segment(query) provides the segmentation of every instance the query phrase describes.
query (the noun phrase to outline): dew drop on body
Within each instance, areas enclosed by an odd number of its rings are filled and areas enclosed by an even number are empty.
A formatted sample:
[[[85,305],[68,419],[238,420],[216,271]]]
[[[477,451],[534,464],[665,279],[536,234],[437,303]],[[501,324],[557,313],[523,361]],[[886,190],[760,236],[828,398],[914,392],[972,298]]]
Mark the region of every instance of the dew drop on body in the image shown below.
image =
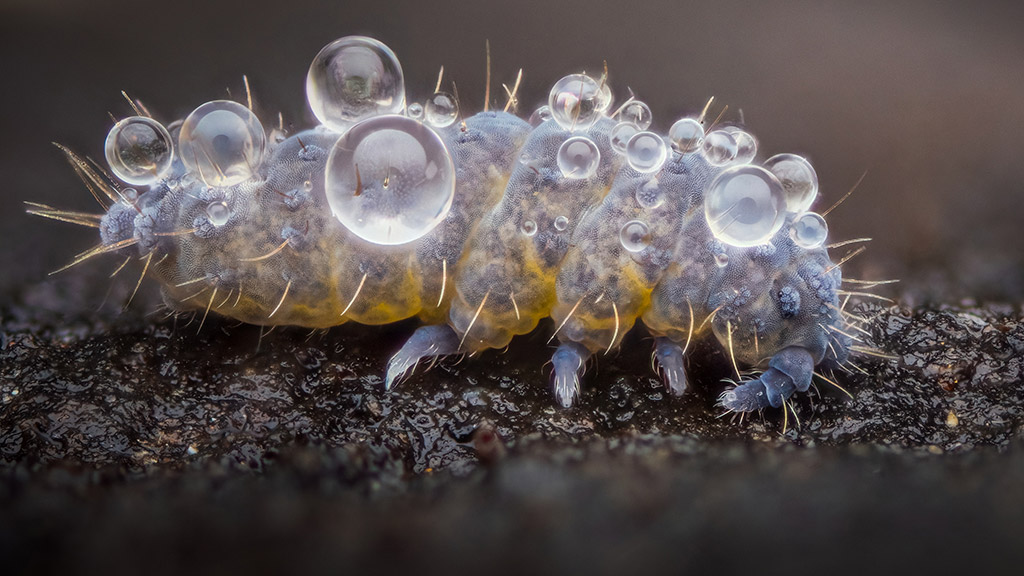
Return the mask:
[[[574,136],[564,141],[557,152],[557,164],[565,177],[575,179],[589,178],[596,173],[600,160],[600,151],[594,142],[585,136]]]
[[[352,126],[333,146],[326,167],[326,196],[333,213],[350,232],[374,244],[395,245],[410,242],[427,234],[443,221],[454,201],[455,173],[451,156],[439,136],[429,127],[411,118],[397,115],[375,116]]]
[[[642,173],[648,173],[660,170],[667,158],[667,147],[662,137],[652,132],[645,131],[636,133],[627,143],[626,158],[631,168]]]
[[[204,104],[195,109],[183,122],[179,135],[180,156],[185,167],[208,185],[217,187],[234,185],[251,178],[261,163],[266,144],[265,131],[258,118],[246,107],[236,102],[227,100],[216,100]]]
[[[139,116],[133,116],[119,121],[109,132],[105,142],[105,156],[109,166],[117,177],[128,184],[137,185],[149,185],[158,181],[168,172],[173,160],[173,148],[172,137],[160,123],[150,118]]]
[[[630,252],[635,253],[642,251],[650,245],[651,241],[651,237],[648,225],[644,222],[640,220],[631,220],[624,225],[620,230],[620,242],[624,249]]]
[[[452,95],[442,92],[437,92],[428,99],[424,107],[424,118],[428,123],[437,128],[444,128],[454,123],[457,118],[459,110],[457,101]]]
[[[724,130],[714,130],[706,135],[703,142],[702,149],[703,154],[708,163],[714,166],[723,166],[731,162],[736,158],[738,147],[736,140],[733,136]]]
[[[717,239],[732,246],[745,247],[761,244],[768,241],[781,227],[785,220],[782,214],[784,204],[782,187],[773,174],[758,166],[750,165],[740,165],[728,168],[718,175],[712,182],[705,197],[705,217],[712,232]]]
[[[700,150],[705,136],[703,126],[696,120],[692,118],[683,118],[674,123],[670,129],[668,135],[674,149],[683,154],[690,153]]]
[[[574,74],[563,77],[550,90],[548,105],[552,117],[564,130],[585,130],[592,126],[608,109],[612,101],[610,91],[606,85],[584,74]]]
[[[827,237],[828,231],[827,223],[823,217],[816,213],[810,212],[805,212],[795,218],[790,229],[790,237],[797,246],[807,249],[813,249],[822,245],[825,241]]]
[[[767,159],[764,163],[764,167],[775,175],[783,186],[785,197],[785,210],[789,212],[798,213],[806,211],[812,204],[818,193],[818,179],[815,170],[805,158],[794,154],[779,154]]]
[[[372,38],[360,36],[348,36],[330,43],[321,50],[314,59],[307,74],[306,89],[308,103],[320,122],[335,131],[343,132],[354,124],[371,116],[400,113],[405,105],[404,77],[400,63],[394,53],[384,44]]]

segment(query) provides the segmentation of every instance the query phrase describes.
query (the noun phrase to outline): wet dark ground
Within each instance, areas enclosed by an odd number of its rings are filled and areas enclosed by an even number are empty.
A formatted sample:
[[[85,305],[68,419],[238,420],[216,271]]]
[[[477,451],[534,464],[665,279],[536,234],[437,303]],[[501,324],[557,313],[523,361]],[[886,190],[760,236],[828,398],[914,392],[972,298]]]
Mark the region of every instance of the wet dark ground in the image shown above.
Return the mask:
[[[105,311],[70,317],[49,311],[44,303],[89,293],[97,278],[86,273],[42,286],[29,298],[37,307],[4,309],[0,329],[0,557],[17,572],[56,572],[89,566],[110,573],[135,573],[142,561],[152,573],[243,571],[333,572],[340,567],[451,572],[466,569],[613,572],[655,567],[697,570],[763,569],[851,571],[935,568],[940,572],[994,570],[1024,560],[1018,541],[1024,527],[1024,318],[1019,307],[1001,305],[909,307],[861,305],[853,311],[868,320],[866,341],[890,357],[858,356],[853,372],[834,375],[851,397],[824,381],[794,403],[797,417],[774,412],[742,420],[719,416],[714,403],[731,366],[718,346],[702,341],[691,355],[692,394],[674,399],[649,371],[649,344],[642,333],[632,334],[617,357],[603,358],[589,376],[579,407],[555,410],[541,365],[552,351],[545,343],[550,326],[515,341],[508,351],[437,366],[384,394],[381,368],[413,326],[341,327],[325,333],[281,328],[260,337],[260,329],[219,319],[155,319],[131,311],[116,317]]]
[[[631,9],[588,2],[467,3],[262,1],[237,5],[106,0],[84,3],[0,2],[1,174],[0,325],[0,570],[4,573],[104,572],[125,573],[413,571],[419,572],[637,572],[658,566],[676,571],[1018,573],[1024,529],[1024,234],[1024,177],[1018,143],[1024,130],[1021,7],[1011,3],[654,2]],[[341,327],[322,334],[283,328],[268,334],[224,320],[161,319],[148,286],[127,312],[119,312],[139,270],[130,266],[107,293],[116,260],[95,263],[49,279],[45,275],[96,241],[92,232],[28,219],[16,206],[27,199],[88,211],[91,201],[49,142],[55,139],[98,158],[110,111],[126,114],[118,90],[125,88],[168,116],[180,115],[249,74],[264,112],[306,126],[301,89],[306,64],[323,43],[346,33],[369,33],[391,44],[405,65],[410,91],[431,85],[442,63],[467,101],[482,102],[482,45],[491,39],[497,81],[511,81],[518,66],[527,68],[522,99],[531,108],[559,75],[608,60],[617,91],[628,85],[650,103],[659,130],[712,95],[743,111],[766,150],[808,153],[818,170],[827,205],[869,171],[857,192],[829,218],[834,239],[873,236],[872,250],[848,264],[851,277],[902,279],[884,293],[900,305],[862,304],[873,345],[890,357],[858,356],[854,372],[835,376],[852,398],[826,382],[794,403],[799,422],[776,411],[741,422],[719,417],[713,405],[731,366],[717,346],[700,342],[691,355],[692,394],[672,399],[649,372],[649,342],[639,333],[591,372],[579,408],[555,411],[547,389],[548,327],[516,340],[509,350],[418,374],[389,396],[381,392],[382,367],[414,326]]]

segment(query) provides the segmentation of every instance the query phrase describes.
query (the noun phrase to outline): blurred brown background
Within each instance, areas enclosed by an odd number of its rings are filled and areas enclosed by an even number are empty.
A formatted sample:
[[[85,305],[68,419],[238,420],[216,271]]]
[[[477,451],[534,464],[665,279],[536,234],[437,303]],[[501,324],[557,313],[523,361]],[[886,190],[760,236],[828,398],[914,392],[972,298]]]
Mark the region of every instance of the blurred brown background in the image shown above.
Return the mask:
[[[110,112],[120,117],[130,113],[118,91],[126,89],[168,122],[207,100],[242,92],[241,74],[248,74],[265,121],[282,111],[287,122],[301,129],[312,122],[304,101],[304,77],[310,60],[326,42],[347,34],[370,34],[391,46],[403,63],[410,100],[430,94],[440,65],[457,84],[464,106],[475,112],[483,103],[485,38],[492,46],[494,87],[513,82],[519,66],[526,70],[520,97],[526,114],[545,98],[549,86],[563,74],[585,69],[596,73],[607,59],[613,89],[620,101],[628,86],[651,105],[657,129],[664,131],[679,115],[699,109],[710,95],[729,107],[728,119],[740,108],[765,153],[795,152],[807,155],[817,167],[823,192],[817,208],[827,208],[868,171],[858,191],[829,217],[833,241],[868,235],[876,239],[850,270],[858,276],[903,278],[903,288],[892,292],[914,302],[978,297],[1019,302],[1024,293],[1024,231],[1024,164],[1019,159],[1024,128],[1024,5],[1007,3],[879,2],[551,2],[328,2],[251,0],[244,3],[160,2],[132,0],[52,1],[8,0],[0,3],[1,161],[4,241],[0,250],[0,299],[21,303],[27,294],[66,280],[45,275],[97,241],[93,232],[24,216],[21,201],[33,200],[73,209],[93,209],[92,200],[50,142],[55,140],[100,159]],[[117,263],[109,260],[98,267],[110,271]]]

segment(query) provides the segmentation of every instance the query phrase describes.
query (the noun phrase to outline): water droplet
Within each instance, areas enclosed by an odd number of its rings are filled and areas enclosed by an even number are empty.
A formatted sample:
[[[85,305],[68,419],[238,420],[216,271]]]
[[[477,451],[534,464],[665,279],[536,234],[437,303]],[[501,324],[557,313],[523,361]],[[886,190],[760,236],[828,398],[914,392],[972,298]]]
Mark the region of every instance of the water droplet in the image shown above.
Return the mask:
[[[122,200],[122,202],[128,205],[133,205],[137,203],[138,197],[138,192],[135,188],[129,187],[121,189],[118,193]]]
[[[714,236],[724,243],[740,247],[754,246],[768,241],[781,227],[785,220],[781,212],[784,205],[782,186],[772,173],[758,166],[750,165],[740,165],[728,168],[719,174],[712,182],[707,191],[704,204],[706,220]]]
[[[135,185],[150,185],[161,179],[167,172],[173,160],[173,146],[170,134],[160,123],[147,117],[133,116],[120,121],[109,131],[105,143],[105,155],[110,168],[118,178],[127,183]]]
[[[757,153],[757,141],[752,135],[745,131],[738,128],[732,127],[725,130],[730,133],[736,141],[737,145],[737,151],[733,163],[738,164],[747,164],[753,161]]]
[[[693,152],[699,150],[702,145],[704,137],[704,130],[702,125],[696,120],[692,118],[683,118],[673,124],[668,133],[668,137],[674,149],[679,152],[684,154]]]
[[[326,195],[333,213],[349,231],[369,242],[387,245],[403,244],[424,236],[445,219],[454,199],[455,175],[451,156],[437,133],[426,125],[405,116],[385,115],[370,118],[352,126],[333,146],[326,165]]]
[[[600,152],[595,143],[585,136],[575,136],[564,141],[558,151],[556,160],[562,174],[568,178],[578,179],[587,178],[595,174],[600,162]]]
[[[530,126],[536,127],[546,121],[551,119],[552,115],[549,106],[544,105],[537,108],[532,114],[529,120]]]
[[[612,128],[609,134],[610,144],[614,152],[621,154],[626,154],[626,148],[630,139],[640,131],[634,124],[627,122],[621,122]]]
[[[278,128],[274,128],[269,132],[268,139],[274,144],[279,144],[286,140],[287,136],[285,132]]]
[[[728,254],[724,253],[719,253],[714,255],[716,265],[720,268],[725,268],[729,262],[729,258]]]
[[[236,102],[225,100],[218,100],[205,103],[194,110],[185,120],[179,136],[181,159],[186,168],[198,176],[209,186],[231,186],[251,178],[261,162],[265,147],[265,132],[257,117],[246,107]]]
[[[537,232],[538,227],[536,223],[532,220],[524,220],[521,225],[521,232],[528,237],[534,236]]]
[[[405,105],[404,78],[400,63],[390,48],[375,39],[361,36],[348,36],[335,41],[324,47],[313,60],[307,76],[306,87],[307,99],[313,112],[320,122],[335,131],[342,132],[357,122],[372,116],[400,113]]]
[[[313,188],[313,184],[311,180],[307,180],[303,182],[303,187],[304,191],[309,192],[311,192]]]
[[[553,118],[564,130],[586,130],[596,122],[608,109],[611,104],[611,93],[607,86],[584,74],[574,74],[563,77],[550,90],[548,104]]]
[[[216,201],[208,204],[206,208],[207,217],[211,224],[217,227],[223,226],[229,219],[231,215],[231,212],[226,203],[222,201]]]
[[[815,170],[805,158],[794,154],[778,154],[764,161],[764,167],[775,175],[783,186],[785,201],[785,210],[789,212],[798,213],[806,211],[812,204],[818,193],[818,180]]]
[[[569,219],[565,216],[557,216],[554,221],[554,228],[558,231],[564,231],[568,227]]]
[[[661,136],[652,132],[643,131],[634,135],[627,144],[626,157],[630,167],[639,172],[646,173],[659,171],[667,158],[667,147]]]
[[[444,92],[437,92],[430,97],[427,101],[424,108],[424,117],[427,122],[438,128],[446,127],[455,122],[459,112],[458,104],[454,97]]]
[[[631,220],[624,225],[620,230],[620,243],[627,251],[635,253],[641,251],[651,244],[651,239],[649,229],[647,224],[640,220]]]
[[[738,146],[735,138],[730,134],[724,130],[714,130],[706,135],[702,147],[703,154],[708,163],[714,166],[723,166],[731,162],[736,158]]]
[[[825,219],[817,213],[809,212],[805,212],[794,219],[790,232],[790,237],[797,246],[807,249],[813,249],[822,245],[827,238],[828,228]]]
[[[644,102],[637,100],[633,100],[624,106],[619,117],[621,121],[631,123],[636,126],[639,130],[647,130],[651,124],[653,116],[649,106]]]
[[[646,209],[653,209],[662,205],[664,201],[664,197],[659,186],[659,182],[657,178],[653,178],[637,188],[635,193],[635,197],[639,205]]]
[[[414,102],[407,106],[406,114],[411,118],[419,120],[423,118],[424,114],[424,109],[423,105]]]

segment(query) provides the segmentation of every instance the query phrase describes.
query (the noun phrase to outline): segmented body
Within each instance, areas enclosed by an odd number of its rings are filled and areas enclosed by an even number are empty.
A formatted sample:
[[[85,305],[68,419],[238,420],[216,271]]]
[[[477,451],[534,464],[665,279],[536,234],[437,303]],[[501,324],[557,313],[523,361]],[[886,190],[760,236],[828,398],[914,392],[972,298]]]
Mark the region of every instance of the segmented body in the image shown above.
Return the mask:
[[[795,391],[808,389],[815,364],[845,362],[848,344],[838,292],[842,274],[823,247],[801,248],[791,237],[792,213],[768,241],[747,248],[728,245],[716,238],[705,217],[704,202],[710,185],[729,165],[716,166],[700,153],[671,152],[658,171],[639,172],[611,147],[609,135],[618,122],[604,115],[585,130],[570,130],[550,119],[533,126],[511,113],[486,111],[436,130],[450,155],[457,183],[450,209],[438,225],[413,241],[388,246],[359,238],[332,214],[325,190],[325,170],[340,133],[322,126],[284,138],[272,138],[265,157],[249,179],[217,188],[177,160],[168,173],[135,199],[113,203],[98,225],[105,251],[138,251],[149,274],[160,279],[166,303],[174,309],[220,314],[255,324],[324,328],[347,322],[382,324],[418,316],[426,323],[392,359],[385,382],[389,388],[425,358],[505,347],[514,336],[531,332],[543,318],[552,317],[560,345],[554,355],[554,389],[561,405],[574,402],[587,358],[613,350],[639,319],[656,338],[654,354],[673,393],[686,390],[684,355],[691,339],[710,329],[738,365],[767,367],[761,375],[722,395],[723,406],[744,412],[779,405]],[[588,178],[567,177],[556,160],[564,141],[583,133],[600,151],[600,164]],[[95,184],[103,178],[72,154],[76,168]],[[641,222],[641,234],[629,242],[623,237],[630,222]],[[226,208],[227,219],[213,218],[212,205]]]

